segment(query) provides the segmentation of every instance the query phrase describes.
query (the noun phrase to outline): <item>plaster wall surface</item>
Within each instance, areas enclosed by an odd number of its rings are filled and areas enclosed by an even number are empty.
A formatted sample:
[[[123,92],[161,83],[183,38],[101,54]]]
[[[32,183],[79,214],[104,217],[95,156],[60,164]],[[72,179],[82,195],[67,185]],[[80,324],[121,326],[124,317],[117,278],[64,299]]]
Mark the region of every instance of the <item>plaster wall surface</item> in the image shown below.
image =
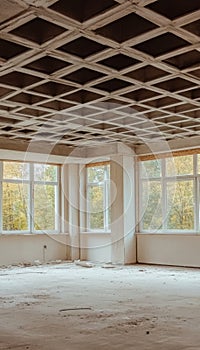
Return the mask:
[[[0,235],[0,266],[5,265],[17,264],[24,263],[34,263],[35,260],[38,260],[42,263],[48,262],[54,260],[65,260],[69,258],[68,249],[68,235],[63,234],[51,235],[42,234],[38,235],[26,235],[20,234],[11,235],[6,235],[2,234],[4,235]]]
[[[134,187],[134,155],[130,153],[130,156],[125,156],[119,155],[111,157],[111,183],[112,185],[113,182],[114,186],[111,185],[111,216],[112,248],[112,262],[117,263],[130,264],[136,262],[135,228]]]
[[[137,248],[138,262],[141,263],[155,264],[170,265],[182,266],[195,267],[200,267],[200,235],[184,234],[186,235],[180,234],[137,234]]]
[[[110,262],[111,260],[111,248],[112,250],[111,241],[111,234],[99,233],[85,233],[81,234],[81,245],[80,256],[81,260],[88,260],[96,262]]]

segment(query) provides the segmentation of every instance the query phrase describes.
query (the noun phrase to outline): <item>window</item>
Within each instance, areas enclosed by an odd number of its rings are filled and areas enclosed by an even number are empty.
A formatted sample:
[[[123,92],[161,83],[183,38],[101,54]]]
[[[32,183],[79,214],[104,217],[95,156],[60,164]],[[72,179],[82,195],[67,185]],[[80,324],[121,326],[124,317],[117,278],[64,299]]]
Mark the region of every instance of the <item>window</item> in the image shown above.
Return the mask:
[[[22,232],[58,232],[58,167],[53,165],[16,162],[9,162],[5,161],[0,163],[1,171],[1,183],[0,190],[2,194],[0,202],[1,213],[0,228],[1,232],[9,233]]]
[[[193,155],[187,155],[171,157],[163,159],[155,159],[140,162],[140,231],[159,232],[199,232],[200,230],[199,216],[200,210],[200,197],[198,191],[200,187],[200,156],[195,154]]]
[[[142,212],[143,214],[144,212],[142,224],[143,222],[143,229],[147,230],[149,229],[153,230],[162,227],[162,209],[161,204],[162,198],[161,183],[158,181],[152,181],[148,183],[148,182],[144,181],[142,185]]]
[[[30,170],[28,164],[9,162],[2,162],[3,170],[2,193],[2,231],[28,231],[29,225],[29,216],[28,214],[29,208],[28,204],[30,195],[29,194],[29,182]]]
[[[87,226],[89,230],[97,230],[108,231],[110,228],[110,211],[109,207],[110,189],[110,165],[106,162],[99,165],[93,165],[95,166],[89,165],[87,168],[87,201],[88,205],[87,210]]]

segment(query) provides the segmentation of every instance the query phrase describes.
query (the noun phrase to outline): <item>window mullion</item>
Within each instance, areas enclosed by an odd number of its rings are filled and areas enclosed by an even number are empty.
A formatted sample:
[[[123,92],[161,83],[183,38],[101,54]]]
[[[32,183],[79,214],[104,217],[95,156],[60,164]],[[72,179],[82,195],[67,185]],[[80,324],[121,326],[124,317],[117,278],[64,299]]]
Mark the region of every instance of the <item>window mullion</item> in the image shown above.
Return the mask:
[[[86,205],[87,209],[86,207],[87,213],[87,228],[91,229],[90,228],[90,221],[91,211],[91,207],[90,203],[91,205],[89,198],[90,189],[92,188],[94,184],[92,186],[92,183],[88,181],[89,180],[88,177],[88,169],[87,167],[87,203]]]
[[[3,163],[4,162],[0,161],[0,231],[2,234],[3,226],[3,205],[2,200],[3,202],[3,195],[2,197],[3,191],[2,187],[3,185]]]
[[[57,232],[60,232],[61,230],[61,173],[60,168],[57,168],[57,184],[53,185],[55,186],[55,228]]]
[[[108,165],[105,165],[105,186],[104,184],[105,188],[105,230],[108,231],[109,229],[109,200],[110,196],[109,192],[110,186],[109,181],[110,183],[109,176],[109,172]]]
[[[162,170],[161,179],[162,197],[162,229],[165,230],[167,229],[167,187],[166,170],[166,161],[164,158],[162,161]]]
[[[103,190],[103,194],[104,198],[103,197],[104,203],[104,230],[107,231],[108,227],[107,222],[108,224],[107,211],[107,191],[106,184],[106,180],[104,180]]]
[[[199,208],[199,185],[198,168],[198,163],[197,154],[196,154],[194,155],[193,156],[194,177],[194,211],[195,209],[194,216],[194,220],[195,220],[194,224],[194,228],[196,232],[199,232]]]
[[[106,213],[105,211],[106,219],[106,230],[107,232],[110,228],[109,227],[109,220],[110,204],[110,182],[108,178],[105,183],[105,189],[106,193],[105,191],[106,208]]]
[[[109,200],[108,196],[109,186],[109,172],[108,165],[105,165],[100,169],[101,173],[100,179],[96,171],[95,166],[87,169],[87,198],[87,228],[92,231],[101,230],[108,231],[109,227]],[[90,213],[94,203],[98,205],[98,209],[99,213]],[[93,167],[92,174],[92,179],[88,171]],[[97,195],[97,200],[101,202],[96,202],[92,203],[91,201],[95,201],[96,193]],[[100,221],[95,222],[96,219]],[[90,182],[88,181],[90,177]],[[92,222],[94,218],[94,223]],[[97,171],[99,170],[97,167]],[[92,196],[89,195],[92,194]]]
[[[29,196],[29,214],[30,212],[29,218],[30,228],[30,232],[33,233],[34,229],[34,164],[30,164],[30,175]]]
[[[195,222],[194,223],[194,227],[195,231],[199,233],[199,179],[196,175],[195,177],[194,182],[194,206],[195,210],[194,217]]]

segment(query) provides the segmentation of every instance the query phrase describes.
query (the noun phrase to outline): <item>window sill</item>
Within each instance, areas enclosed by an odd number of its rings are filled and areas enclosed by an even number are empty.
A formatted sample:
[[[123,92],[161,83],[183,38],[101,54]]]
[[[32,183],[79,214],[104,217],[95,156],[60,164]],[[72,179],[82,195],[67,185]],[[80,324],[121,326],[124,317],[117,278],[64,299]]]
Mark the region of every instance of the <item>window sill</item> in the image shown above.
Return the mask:
[[[68,233],[52,232],[45,232],[47,233],[43,232],[44,233],[40,232],[38,233],[34,232],[36,233],[24,232],[25,233],[19,232],[2,232],[4,233],[0,233],[0,236],[31,236],[31,237],[35,236],[39,236],[46,235],[51,236],[56,235],[54,236],[60,235],[67,236],[70,234]]]
[[[85,235],[106,235],[106,234],[110,235],[111,233],[111,231],[102,231],[99,230],[95,231],[87,231],[81,232],[81,236],[82,234]]]
[[[179,232],[174,231],[168,232],[170,231],[166,232],[168,231],[162,232],[153,232],[147,231],[149,232],[142,231],[144,232],[139,232],[135,235],[152,235],[159,236],[157,235],[163,236],[161,235],[175,236],[175,235],[179,236],[183,235],[184,236],[200,236],[200,232],[190,231],[183,232],[179,231]]]

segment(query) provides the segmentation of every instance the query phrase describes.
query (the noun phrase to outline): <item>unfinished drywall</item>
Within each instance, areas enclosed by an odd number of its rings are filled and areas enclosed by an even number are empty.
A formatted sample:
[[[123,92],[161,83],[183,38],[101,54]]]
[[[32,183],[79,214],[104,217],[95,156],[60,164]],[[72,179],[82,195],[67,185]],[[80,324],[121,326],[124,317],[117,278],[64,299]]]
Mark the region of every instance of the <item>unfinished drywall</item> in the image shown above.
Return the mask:
[[[47,235],[43,234],[37,235],[27,235],[19,234],[13,235],[0,235],[0,266],[5,265],[19,264],[23,263],[27,264],[31,263],[31,264],[38,260],[42,263],[45,263],[54,260],[65,260],[69,258],[68,247],[68,235],[63,234],[53,235]]]
[[[155,264],[172,265],[181,266],[196,267],[200,267],[200,236],[191,234],[137,234],[137,248],[138,262],[141,263]]]

